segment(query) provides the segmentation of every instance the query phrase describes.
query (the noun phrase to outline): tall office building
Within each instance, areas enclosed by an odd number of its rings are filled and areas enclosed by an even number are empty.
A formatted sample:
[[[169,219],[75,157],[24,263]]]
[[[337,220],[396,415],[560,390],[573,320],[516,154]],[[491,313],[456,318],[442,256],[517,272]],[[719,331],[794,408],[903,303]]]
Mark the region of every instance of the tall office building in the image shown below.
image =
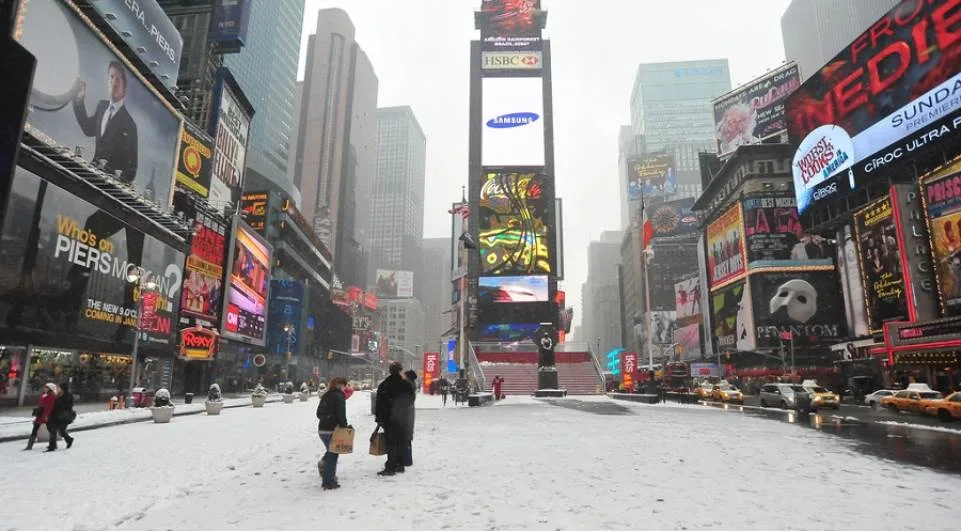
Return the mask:
[[[333,253],[338,276],[347,284],[363,285],[365,278],[364,245],[365,236],[357,222],[363,212],[358,212],[357,203],[368,186],[370,166],[375,149],[370,138],[370,120],[376,107],[377,79],[369,60],[354,39],[355,29],[348,15],[342,9],[325,9],[318,12],[316,32],[308,37],[305,76],[303,84],[293,93],[300,98],[295,104],[295,140],[290,163],[293,181],[302,193],[302,211],[307,219],[312,222],[314,231]]]
[[[674,153],[678,182],[678,197],[696,196],[700,192],[699,151],[717,151],[711,100],[731,90],[729,67],[727,59],[678,62],[648,63],[639,65],[630,101],[631,123],[634,134],[644,137],[644,153],[666,151]]]
[[[158,3],[176,27],[183,39],[177,94],[186,104],[185,115],[205,129],[209,123],[214,93],[214,78],[216,68],[223,64],[223,56],[210,40],[210,28],[213,11],[213,2],[209,0],[158,0]]]
[[[451,316],[448,312],[452,303],[452,284],[450,280],[452,265],[452,246],[450,237],[442,238],[425,238],[422,242],[422,257],[420,269],[415,272],[415,296],[421,300],[425,316],[424,341],[425,350],[432,351],[438,348],[441,337],[451,329]]]
[[[809,78],[861,33],[897,4],[900,0],[792,0],[781,19],[781,26],[786,58],[795,61],[799,66],[802,80]]]
[[[248,168],[286,190],[293,188],[287,169],[291,138],[298,60],[305,4],[305,0],[252,0],[249,13],[248,39],[240,53],[224,57],[224,64],[229,68],[256,111],[251,127],[247,157]]]
[[[621,258],[621,244],[623,237],[623,231],[603,231],[599,241],[591,241],[588,247],[588,277],[582,288],[582,304],[583,312],[582,323],[583,341],[591,345],[599,361],[604,362],[603,355],[613,349],[622,346],[621,337],[620,298],[618,283],[618,268]]]
[[[404,363],[405,368],[420,370],[423,352],[430,349],[423,343],[425,316],[421,302],[414,298],[407,299],[384,299],[379,302],[382,319],[386,319],[386,330],[388,338],[388,345],[391,351],[389,355],[391,359]]]
[[[377,152],[375,177],[370,202],[370,266],[371,273],[377,268],[415,271],[420,267],[423,229],[426,159],[426,138],[411,108],[404,106],[377,109]]]
[[[618,165],[618,182],[620,201],[620,215],[621,219],[620,228],[624,230],[628,229],[639,205],[632,204],[629,198],[627,177],[628,173],[628,162],[630,158],[644,152],[644,137],[640,135],[635,135],[630,125],[622,125],[619,130],[618,141],[619,154]]]

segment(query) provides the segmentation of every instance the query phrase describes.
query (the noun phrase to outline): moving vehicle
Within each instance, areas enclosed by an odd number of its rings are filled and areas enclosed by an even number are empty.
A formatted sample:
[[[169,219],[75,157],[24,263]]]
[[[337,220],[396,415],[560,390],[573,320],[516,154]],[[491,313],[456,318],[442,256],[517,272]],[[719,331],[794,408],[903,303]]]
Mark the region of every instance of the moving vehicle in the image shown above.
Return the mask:
[[[695,388],[694,393],[698,399],[707,400],[711,398],[714,385],[709,382],[705,381],[699,385]]]
[[[868,406],[875,407],[879,406],[882,398],[893,396],[898,390],[885,389],[881,389],[873,392],[865,396],[864,400],[864,404]]]
[[[817,383],[815,380],[806,380],[800,385],[811,394],[811,405],[812,409],[816,410],[823,407],[838,410],[840,406],[840,397]]]
[[[953,420],[961,420],[961,392],[955,392],[942,399],[932,400],[928,400],[924,409],[924,413],[931,416],[935,416],[944,422],[950,422]]]
[[[916,384],[911,384],[908,389],[899,391],[892,396],[881,399],[880,405],[890,409],[895,412],[904,411],[919,413],[924,413],[929,402],[941,399],[942,395],[941,393],[930,389],[927,385],[920,386]]]
[[[743,404],[743,393],[725,381],[712,387],[712,398],[717,401],[721,401],[727,403],[739,403]]]
[[[796,384],[778,383],[766,384],[761,388],[760,395],[761,407],[772,407],[777,406],[783,409],[792,408],[796,406],[795,397],[796,393],[804,393],[807,391],[801,386]]]

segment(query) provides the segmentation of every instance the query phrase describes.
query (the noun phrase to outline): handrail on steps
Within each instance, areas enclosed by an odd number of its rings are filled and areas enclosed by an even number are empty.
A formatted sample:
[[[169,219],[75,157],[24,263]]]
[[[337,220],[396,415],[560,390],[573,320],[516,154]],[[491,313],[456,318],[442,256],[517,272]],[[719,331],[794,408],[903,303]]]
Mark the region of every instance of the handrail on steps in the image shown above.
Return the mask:
[[[469,358],[469,362],[471,365],[471,373],[475,375],[475,385],[478,391],[486,391],[487,385],[487,381],[481,365],[478,359],[472,342],[468,341]]]

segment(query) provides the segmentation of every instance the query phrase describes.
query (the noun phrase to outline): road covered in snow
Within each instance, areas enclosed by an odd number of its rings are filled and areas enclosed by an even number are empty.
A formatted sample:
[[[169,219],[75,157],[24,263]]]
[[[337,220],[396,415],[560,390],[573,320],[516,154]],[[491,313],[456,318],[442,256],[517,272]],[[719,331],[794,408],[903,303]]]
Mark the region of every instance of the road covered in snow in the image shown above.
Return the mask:
[[[859,442],[789,423],[712,408],[621,403],[602,397],[542,401],[515,396],[493,407],[441,409],[437,397],[419,397],[413,467],[390,479],[375,476],[384,460],[367,455],[366,439],[373,427],[368,394],[357,392],[348,402],[348,417],[359,433],[354,454],[341,457],[338,475],[343,489],[322,492],[315,464],[322,451],[313,414],[318,400],[225,410],[222,416],[193,415],[175,418],[171,424],[137,423],[77,433],[75,447],[49,454],[22,451],[23,441],[0,444],[7,484],[0,492],[0,505],[6,508],[1,529],[131,529],[144,530],[279,529],[405,530],[764,529],[913,529],[929,531],[957,529],[957,492],[961,491],[961,477],[864,454]]]

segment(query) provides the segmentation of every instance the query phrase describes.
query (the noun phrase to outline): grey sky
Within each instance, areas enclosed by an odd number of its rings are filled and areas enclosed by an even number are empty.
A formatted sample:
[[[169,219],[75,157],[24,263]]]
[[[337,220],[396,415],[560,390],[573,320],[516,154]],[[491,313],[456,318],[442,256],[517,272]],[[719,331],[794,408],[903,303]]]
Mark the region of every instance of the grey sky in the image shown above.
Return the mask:
[[[638,63],[728,57],[735,87],[782,63],[784,56],[779,20],[790,0],[541,0],[549,14],[546,35],[552,42],[555,138],[556,194],[564,199],[566,281],[561,284],[575,308],[575,325],[580,323],[580,289],[587,276],[586,246],[603,231],[619,229],[619,197],[617,169],[617,132],[620,125],[629,123],[629,99]],[[473,28],[473,11],[480,7],[480,0],[307,0],[300,71],[302,78],[306,37],[315,31],[318,9],[336,7],[344,8],[355,24],[358,42],[369,55],[380,81],[379,105],[411,105],[426,133],[428,145],[425,237],[449,236],[448,204],[460,198],[460,187],[467,184],[469,69],[469,41],[479,36]]]

